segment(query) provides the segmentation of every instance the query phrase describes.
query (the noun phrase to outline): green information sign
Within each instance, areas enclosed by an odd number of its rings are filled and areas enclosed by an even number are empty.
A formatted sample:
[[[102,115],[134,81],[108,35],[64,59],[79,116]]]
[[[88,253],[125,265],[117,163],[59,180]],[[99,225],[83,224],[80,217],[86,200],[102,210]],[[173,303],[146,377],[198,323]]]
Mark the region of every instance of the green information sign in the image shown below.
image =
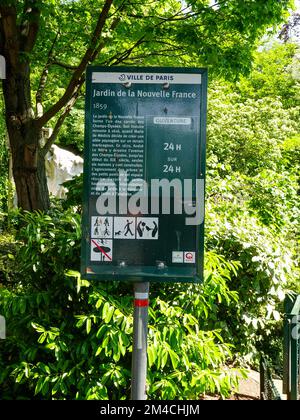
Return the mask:
[[[81,272],[84,279],[108,280],[200,282],[203,276],[205,146],[207,87],[207,73],[206,69],[113,67],[88,67],[87,74],[84,179],[84,203]]]

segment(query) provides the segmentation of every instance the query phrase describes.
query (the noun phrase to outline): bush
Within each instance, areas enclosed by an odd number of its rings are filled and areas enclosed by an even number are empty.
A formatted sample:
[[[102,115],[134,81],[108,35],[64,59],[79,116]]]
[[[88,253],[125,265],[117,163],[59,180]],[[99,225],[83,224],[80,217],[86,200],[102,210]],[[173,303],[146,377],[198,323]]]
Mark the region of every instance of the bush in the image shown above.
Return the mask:
[[[286,110],[278,99],[272,98],[252,99],[242,100],[239,94],[233,91],[227,86],[216,83],[210,89],[210,103],[208,115],[208,147],[209,155],[215,155],[223,165],[230,165],[231,170],[251,176],[256,175],[262,170],[266,169],[278,171],[282,156],[281,146],[286,139],[296,135],[299,128],[299,107],[292,110]]]
[[[11,399],[27,398],[58,399],[127,399],[130,394],[130,375],[132,343],[132,285],[124,283],[90,283],[81,279],[77,271],[79,263],[80,216],[69,210],[64,212],[56,208],[48,214],[38,213],[25,213],[22,217],[18,239],[22,244],[16,252],[13,270],[13,284],[0,290],[0,312],[6,317],[8,333],[0,352],[0,387],[2,398]],[[200,395],[209,392],[227,396],[237,383],[238,369],[228,369],[226,362],[234,359],[232,346],[224,342],[223,333],[220,328],[214,328],[214,322],[218,317],[220,303],[226,306],[237,300],[237,294],[230,291],[226,283],[236,272],[239,264],[227,262],[215,253],[209,253],[207,257],[206,275],[204,285],[180,285],[174,284],[152,285],[151,292],[148,359],[149,363],[148,386],[150,399],[198,399]]]
[[[285,173],[279,174],[275,177],[275,173],[263,172],[255,177],[248,177],[234,172],[224,176],[224,166],[211,160],[207,190],[206,247],[224,256],[226,261],[232,259],[240,262],[236,275],[228,284],[231,290],[236,291],[239,297],[238,301],[219,313],[219,320],[224,324],[223,331],[228,333],[225,339],[234,344],[244,359],[251,363],[257,363],[261,352],[281,355],[281,342],[282,332],[280,328],[283,310],[282,304],[285,294],[290,288],[296,289],[297,269],[297,256],[295,252],[297,224],[299,213],[296,197],[296,184],[292,177],[288,177]],[[271,338],[276,344],[276,351],[270,347]]]

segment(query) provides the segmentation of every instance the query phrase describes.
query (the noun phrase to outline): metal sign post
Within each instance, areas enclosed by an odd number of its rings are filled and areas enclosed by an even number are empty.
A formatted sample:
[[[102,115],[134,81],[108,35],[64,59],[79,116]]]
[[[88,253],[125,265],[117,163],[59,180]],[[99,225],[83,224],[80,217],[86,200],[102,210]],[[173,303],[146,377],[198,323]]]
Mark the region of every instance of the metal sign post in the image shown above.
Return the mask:
[[[148,302],[149,282],[201,282],[203,278],[204,240],[204,209],[206,130],[207,70],[189,68],[119,67],[88,67],[86,77],[86,107],[84,161],[84,190],[82,232],[81,274],[83,279],[101,281],[128,281],[134,283],[134,328],[132,374],[132,399],[146,399],[147,341]]]
[[[140,283],[134,283],[134,314],[133,337],[132,369],[131,396],[131,400],[146,400],[146,388],[147,366],[147,344],[148,322],[149,292],[149,282],[144,282]]]

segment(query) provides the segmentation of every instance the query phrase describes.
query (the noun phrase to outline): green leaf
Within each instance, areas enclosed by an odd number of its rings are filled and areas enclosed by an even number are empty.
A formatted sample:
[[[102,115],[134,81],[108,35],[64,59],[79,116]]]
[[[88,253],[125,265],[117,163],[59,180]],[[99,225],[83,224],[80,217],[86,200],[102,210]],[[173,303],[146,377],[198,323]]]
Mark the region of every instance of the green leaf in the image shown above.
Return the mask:
[[[149,369],[155,363],[156,359],[156,351],[154,346],[153,345],[149,345],[147,349],[148,361]]]
[[[161,368],[163,369],[165,366],[167,362],[169,353],[168,352],[166,349],[162,349],[161,354]]]
[[[101,339],[105,334],[108,330],[110,328],[105,324],[103,324],[98,330],[96,334],[96,337],[99,339]]]
[[[109,303],[107,302],[105,302],[103,306],[102,313],[102,319],[105,320],[110,307]]]
[[[37,395],[40,391],[41,393],[42,388],[44,384],[45,379],[44,377],[40,377],[38,381],[35,388],[35,395]]]
[[[87,318],[86,321],[86,330],[87,334],[89,334],[91,330],[92,322],[91,318]]]
[[[104,322],[107,323],[109,323],[113,315],[114,311],[115,310],[113,306],[108,306],[108,307],[105,314],[104,318]]]
[[[38,339],[38,343],[40,343],[40,344],[44,342],[47,337],[47,333],[45,332],[41,334]]]
[[[178,365],[179,361],[179,356],[171,349],[168,350],[171,361],[173,368],[174,369],[176,369]]]

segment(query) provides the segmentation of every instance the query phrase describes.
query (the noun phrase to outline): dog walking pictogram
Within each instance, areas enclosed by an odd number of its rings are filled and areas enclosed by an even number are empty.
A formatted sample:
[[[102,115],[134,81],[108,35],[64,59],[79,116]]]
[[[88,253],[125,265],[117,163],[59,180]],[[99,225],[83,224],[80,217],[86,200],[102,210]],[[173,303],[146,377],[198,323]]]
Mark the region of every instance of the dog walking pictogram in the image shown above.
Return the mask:
[[[133,221],[129,221],[127,218],[127,222],[124,229],[125,229],[124,237],[125,235],[126,237],[129,232],[131,236],[134,236],[134,234],[131,230],[130,225],[134,224],[133,223]]]
[[[133,217],[115,217],[114,220],[114,238],[117,239],[135,239],[135,218]]]

